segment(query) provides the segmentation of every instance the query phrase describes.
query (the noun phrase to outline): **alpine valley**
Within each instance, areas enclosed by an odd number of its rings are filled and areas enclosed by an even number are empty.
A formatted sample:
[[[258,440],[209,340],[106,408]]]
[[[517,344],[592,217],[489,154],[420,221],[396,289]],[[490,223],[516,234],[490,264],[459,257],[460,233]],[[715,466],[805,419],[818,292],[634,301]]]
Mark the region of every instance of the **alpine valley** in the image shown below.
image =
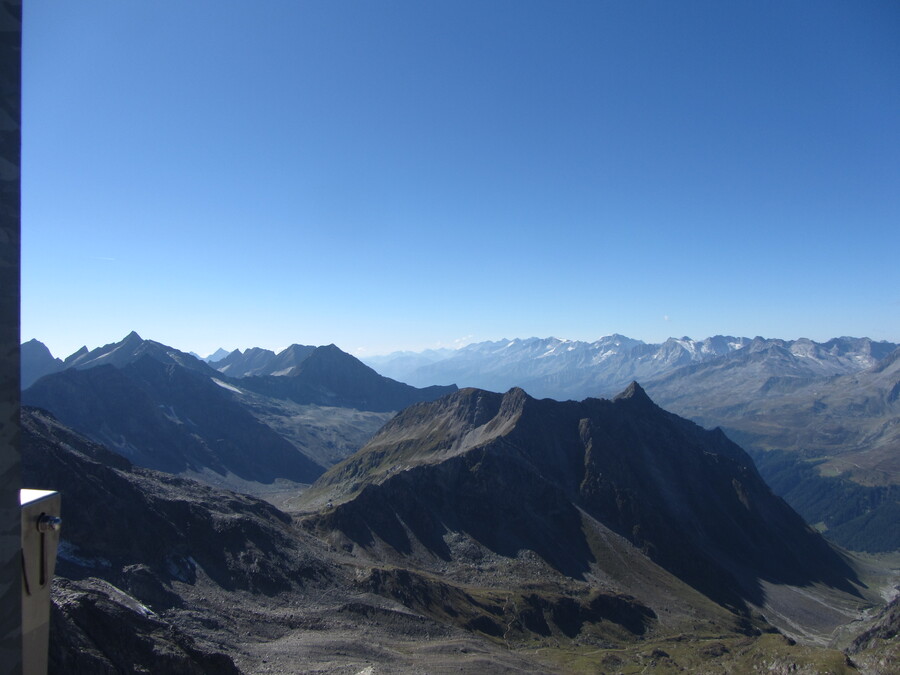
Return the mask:
[[[532,338],[360,361],[332,345],[220,352],[204,359],[131,333],[119,342],[59,359],[35,339],[22,345],[22,449],[25,486],[61,491],[64,523],[53,597],[50,672],[61,673],[619,673],[894,673],[900,658],[898,491],[900,355],[897,345],[845,337],[825,343],[722,337],[650,345],[618,335],[588,343]]]

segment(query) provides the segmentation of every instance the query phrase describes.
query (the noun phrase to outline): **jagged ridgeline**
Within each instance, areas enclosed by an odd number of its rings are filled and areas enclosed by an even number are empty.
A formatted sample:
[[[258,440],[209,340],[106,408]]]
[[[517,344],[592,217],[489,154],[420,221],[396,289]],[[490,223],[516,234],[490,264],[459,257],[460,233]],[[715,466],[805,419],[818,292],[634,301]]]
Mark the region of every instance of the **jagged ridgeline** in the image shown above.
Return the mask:
[[[185,352],[139,336],[133,332],[120,341],[90,351],[83,347],[63,361],[53,358],[44,345],[33,340],[23,346],[23,383],[32,382],[22,393],[22,402],[49,410],[64,423],[119,452],[137,465],[246,489],[280,480],[309,484],[330,465],[357,450],[392,413],[418,401],[430,400],[457,389],[453,386],[419,389],[384,377],[334,345],[315,347],[293,345],[279,354],[257,350],[234,353],[212,366]],[[240,377],[228,375],[233,369]]]
[[[803,585],[819,582],[852,592],[855,576],[848,563],[763,483],[748,455],[718,430],[709,431],[658,408],[635,382],[614,400],[588,399],[579,403],[532,399],[520,388],[501,394],[468,388],[439,400],[410,407],[393,419],[358,453],[325,473],[307,494],[308,503],[332,505],[307,519],[307,526],[352,546],[446,561],[458,560],[470,543],[511,558],[527,548],[566,577],[583,578],[603,564],[610,551],[603,544],[605,530],[621,535],[663,568],[717,602],[741,612],[747,604],[764,605],[763,582]],[[452,546],[450,532],[465,534],[466,541]]]
[[[655,346],[614,334],[589,344],[551,338],[481,343],[461,349],[375,358],[369,363],[420,382],[455,381],[464,385],[487,383],[523,386],[528,392],[564,398],[607,395],[622,389],[630,378],[641,379],[655,402],[705,427],[719,427],[752,455],[764,479],[808,521],[839,545],[859,551],[886,552],[900,547],[897,528],[900,425],[894,424],[900,411],[900,351],[895,344],[842,336],[826,342],[718,336],[699,341],[681,337]],[[217,353],[221,358],[207,361],[132,333],[120,341],[92,350],[83,348],[61,361],[34,339],[22,345],[23,400],[48,409],[70,425],[143,465],[263,494],[276,480],[306,483],[360,448],[392,413],[416,402],[429,401],[455,390],[454,385],[417,388],[383,376],[333,345],[318,347],[294,344],[278,353],[258,348]],[[250,444],[255,450],[251,461],[242,450]]]
[[[900,548],[900,528],[894,527],[900,507],[897,496],[900,477],[900,354],[897,343],[842,336],[821,343],[806,339],[793,340],[716,336],[701,340],[671,338],[660,344],[648,344],[620,335],[610,335],[591,343],[551,338],[535,338],[476,343],[455,351],[389,355],[368,360],[381,371],[410,383],[443,381],[501,391],[517,385],[535,396],[562,400],[614,395],[632,380],[639,380],[658,404],[705,427],[719,427],[753,456],[765,480],[798,511],[834,542],[854,550],[884,552]]]

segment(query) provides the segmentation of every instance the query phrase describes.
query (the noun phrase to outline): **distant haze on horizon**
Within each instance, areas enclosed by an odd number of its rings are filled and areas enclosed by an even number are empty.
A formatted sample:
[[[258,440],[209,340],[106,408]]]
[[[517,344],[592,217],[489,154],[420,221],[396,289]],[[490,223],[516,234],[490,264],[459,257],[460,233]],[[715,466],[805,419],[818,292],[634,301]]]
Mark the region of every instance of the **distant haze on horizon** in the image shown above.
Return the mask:
[[[138,3],[89,0],[76,3],[26,3],[23,26],[22,340],[37,338],[59,356],[117,341],[129,332],[205,356],[219,348],[333,344],[359,357],[533,336],[592,341],[614,332],[653,343],[686,335],[699,340],[716,334],[824,341],[844,335],[900,342],[900,40],[900,4],[893,2],[570,2],[304,2],[245,5],[207,1]]]

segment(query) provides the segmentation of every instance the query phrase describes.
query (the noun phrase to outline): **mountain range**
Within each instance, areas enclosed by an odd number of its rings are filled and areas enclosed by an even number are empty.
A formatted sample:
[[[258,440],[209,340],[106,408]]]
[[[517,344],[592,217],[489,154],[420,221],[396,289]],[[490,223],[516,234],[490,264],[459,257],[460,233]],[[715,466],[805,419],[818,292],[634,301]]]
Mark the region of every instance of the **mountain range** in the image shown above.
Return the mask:
[[[900,377],[897,345],[863,338],[837,338],[824,342],[719,336],[698,341],[682,338],[652,346],[617,334],[589,344],[550,338],[481,343],[454,352],[439,350],[381,358],[382,369],[418,363],[414,371],[435,373],[442,368],[456,377],[494,383],[502,391],[512,384],[558,392],[555,397],[597,390],[639,373],[648,392],[668,409],[707,427],[720,427],[752,455],[765,479],[805,517],[838,543],[856,550],[888,551],[900,548],[900,529],[891,526],[900,514]],[[294,344],[279,353],[257,348],[233,352],[209,364],[176,349],[131,334],[123,340],[91,351],[84,348],[61,362],[36,340],[22,345],[23,385],[48,372],[53,376],[24,394],[27,402],[52,409],[63,420],[145,466],[178,471],[218,485],[244,489],[271,496],[278,480],[307,482],[360,447],[393,413],[416,401],[433,400],[454,387],[417,388],[383,377],[333,345],[316,347]],[[129,385],[132,416],[110,413],[125,402],[111,395],[137,376],[130,364],[144,356],[171,369],[167,377],[195,383],[196,395],[192,414],[178,415],[186,407],[173,380],[167,391],[140,381]],[[238,443],[228,438],[249,438],[260,434],[261,463],[240,465]],[[224,398],[238,412],[216,427],[216,414],[202,412]],[[302,461],[278,462],[274,447],[294,446]],[[119,371],[78,376],[105,365]],[[204,426],[204,431],[195,434],[185,420]]]
[[[829,353],[825,360],[817,352],[808,356],[784,345],[760,342],[727,358],[716,359],[678,370],[648,382],[646,387],[665,406],[706,426],[721,426],[744,445],[760,450],[780,450],[810,453],[814,456],[827,458],[820,468],[828,475],[843,474],[864,484],[900,483],[900,350],[896,347],[884,355],[883,348],[869,354],[870,344],[864,344],[865,349],[848,350],[842,354]]]
[[[528,338],[475,343],[439,357],[432,351],[424,364],[405,352],[365,359],[385,375],[416,385],[453,382],[462,387],[476,387],[502,392],[517,385],[536,398],[572,399],[577,400],[590,396],[610,396],[623,389],[632,380],[647,383],[681,368],[719,359],[728,359],[774,347],[782,349],[790,363],[790,377],[817,377],[851,373],[870,367],[896,349],[899,345],[862,338],[836,338],[821,344],[805,339],[790,341],[776,339],[716,336],[700,340],[671,338],[660,344],[651,344],[614,333],[591,343],[557,338]]]
[[[329,470],[304,497],[317,505],[325,499],[333,506],[310,520],[316,529],[338,530],[356,545],[372,548],[382,543],[403,554],[416,550],[437,561],[467,559],[473,546],[513,558],[524,547],[536,553],[548,566],[569,577],[584,579],[598,562],[611,557],[600,543],[613,531],[643,552],[648,558],[714,600],[737,611],[746,611],[745,600],[761,607],[765,599],[759,580],[805,586],[818,581],[850,592],[853,575],[846,563],[763,483],[750,458],[720,431],[707,431],[656,406],[635,382],[613,400],[587,399],[581,402],[534,399],[515,387],[504,395],[468,388],[434,402],[411,406],[387,423],[359,452]],[[450,529],[465,539],[446,542]]]
[[[589,343],[548,338],[478,343],[459,350],[450,356],[400,373],[411,361],[407,353],[380,359],[382,370],[417,382],[417,378],[452,379],[461,386],[483,386],[501,391],[519,385],[533,395],[564,399],[612,394],[636,377],[659,404],[706,427],[719,427],[751,453],[767,481],[771,482],[805,517],[843,545],[873,551],[900,549],[900,528],[887,526],[900,515],[900,406],[897,401],[900,378],[897,344],[843,336],[824,342],[719,336],[703,340],[673,339],[652,346],[617,334]]]
[[[453,391],[455,387],[419,389],[385,378],[335,346],[289,348],[280,354],[282,364],[290,360],[296,364],[281,375],[252,375],[235,379],[189,354],[154,341],[143,339],[133,331],[122,340],[90,351],[83,348],[63,361],[53,358],[45,346],[35,340],[23,345],[23,384],[33,382],[22,394],[22,402],[49,410],[64,423],[119,452],[137,465],[255,491],[278,480],[310,483],[332,463],[356,450],[395,410]]]
[[[287,514],[259,500],[141,467],[76,433],[44,411],[25,407],[22,420],[23,471],[27,483],[62,491],[65,522],[54,593],[51,672],[291,673],[296,672],[658,672],[857,672],[841,649],[853,650],[854,662],[889,663],[890,615],[874,616],[827,648],[837,628],[879,606],[878,597],[892,577],[833,550],[761,482],[746,454],[719,432],[706,430],[658,408],[636,384],[614,400],[539,401],[516,389],[503,394],[468,389],[406,408],[357,454],[334,467],[300,497],[299,510]]]
[[[827,377],[808,377],[791,374],[791,362],[778,346],[747,354],[736,363],[713,361],[685,369],[648,383],[648,390],[668,407],[706,426],[718,425],[750,452],[767,482],[807,519],[844,547],[875,552],[900,549],[900,421],[900,348],[864,370]]]

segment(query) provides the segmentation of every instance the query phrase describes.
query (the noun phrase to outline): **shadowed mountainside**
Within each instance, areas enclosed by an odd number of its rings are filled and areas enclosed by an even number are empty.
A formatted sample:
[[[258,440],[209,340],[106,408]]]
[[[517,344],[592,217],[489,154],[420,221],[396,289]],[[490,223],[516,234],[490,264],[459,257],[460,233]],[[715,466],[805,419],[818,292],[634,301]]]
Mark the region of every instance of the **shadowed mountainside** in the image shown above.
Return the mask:
[[[70,369],[44,377],[22,394],[23,403],[48,409],[67,425],[107,445],[139,465],[176,474],[207,469],[222,475],[231,473],[246,480],[269,483],[278,477],[300,482],[310,482],[323,472],[323,468],[302,454],[290,443],[256,418],[234,399],[233,393],[204,374],[172,364],[165,365],[147,354],[119,368],[107,365],[82,370]]]
[[[289,517],[261,501],[131,465],[126,459],[72,432],[44,411],[25,407],[22,414],[23,483],[61,492],[65,522],[57,567],[52,616],[51,673],[85,672],[98,673],[139,672],[238,673],[231,659],[201,637],[188,635],[164,610],[189,609],[178,584],[195,585],[201,577],[210,579],[220,588],[268,595],[283,592],[314,580],[328,580],[331,574],[326,565],[298,543]]]
[[[23,390],[45,375],[57,372],[65,368],[63,361],[53,357],[49,349],[42,343],[35,339],[32,339],[20,345],[21,373],[20,386]]]
[[[530,435],[552,430],[545,418],[555,407],[538,406],[545,423],[519,424],[531,405],[520,391],[501,396],[484,392],[464,392],[408,410],[419,426],[453,442],[432,447],[448,457],[432,465],[414,452],[418,441],[410,435],[407,462],[394,468],[370,461],[393,481],[400,473],[416,502],[446,516],[464,506],[469,512],[445,524],[465,529],[438,532],[452,560],[417,555],[422,547],[405,524],[411,552],[389,556],[375,546],[348,550],[335,530],[324,531],[326,542],[308,533],[340,512],[328,505],[299,529],[289,516],[261,501],[131,465],[126,459],[76,434],[42,410],[22,409],[23,476],[28,484],[62,491],[64,525],[54,594],[51,673],[147,671],[202,673],[248,673],[341,672],[535,672],[662,667],[701,672],[743,672],[766,665],[843,664],[841,652],[805,648],[775,634],[764,618],[736,606],[737,615],[715,604],[652,563],[646,554],[599,524],[579,506],[582,528],[548,533],[545,521],[532,521],[539,533],[527,540],[530,518],[562,522],[571,516],[571,503],[557,500],[560,512],[540,514],[542,504],[522,508],[534,495],[554,492],[527,466],[533,462],[514,430]],[[473,485],[466,503],[449,503],[440,476],[419,482],[416,469],[440,468],[478,434],[487,443],[481,464],[459,479]],[[562,567],[578,559],[564,553],[583,538],[594,560],[583,580],[562,575],[521,545],[540,542],[549,535],[559,550],[552,563]],[[548,451],[541,467],[555,480],[573,476],[571,465],[552,466],[573,439],[565,433],[553,447],[553,433],[538,438]],[[640,427],[627,406],[645,407],[637,390],[611,404],[622,424]],[[501,556],[464,540],[480,518],[482,539],[504,548]],[[344,496],[360,495],[385,481],[376,470],[371,484],[362,473]],[[594,431],[591,452],[613,455]],[[504,457],[489,448],[506,437],[513,441]],[[571,422],[572,414],[556,414],[555,423]],[[720,448],[727,465],[733,445]],[[370,506],[396,505],[376,497]],[[379,513],[370,511],[366,524],[378,521]],[[634,448],[634,455],[645,457],[646,449]],[[802,611],[787,615],[803,622]],[[506,504],[499,517],[492,507]]]
[[[122,569],[125,576],[115,579],[126,589],[142,584],[157,591],[152,604],[165,604],[171,582],[195,577],[198,566],[222,588],[274,593],[308,577],[328,575],[324,565],[298,549],[290,518],[265,502],[246,495],[217,490],[203,484],[135,466],[126,459],[74,433],[44,411],[25,406],[22,417],[23,482],[60,491],[67,511],[65,540],[76,543],[78,548],[62,552],[59,568],[63,574],[77,577],[78,560],[91,562],[109,569]],[[152,602],[146,594],[140,594],[145,601]]]
[[[762,482],[749,457],[720,431],[709,431],[658,408],[635,382],[615,400],[588,399],[579,403],[533,399],[517,388],[503,395],[472,389],[408,408],[388,423],[361,451],[322,475],[308,495],[309,503],[329,499],[334,507],[310,518],[309,525],[320,531],[339,531],[359,546],[370,547],[380,540],[403,554],[420,545],[442,560],[456,555],[443,539],[449,530],[461,532],[492,551],[509,557],[526,548],[569,577],[582,578],[597,560],[583,526],[585,514],[629,540],[655,562],[716,601],[740,609],[746,599],[760,606],[765,601],[758,580],[801,585],[819,581],[852,593],[853,571],[835,551]]]
[[[239,384],[249,390],[275,398],[288,399],[297,403],[347,407],[380,412],[399,410],[417,402],[429,401],[456,390],[455,385],[443,386],[431,386],[420,389],[382,376],[354,357],[342,351],[333,345],[316,348],[286,375],[253,376],[241,378]]]

